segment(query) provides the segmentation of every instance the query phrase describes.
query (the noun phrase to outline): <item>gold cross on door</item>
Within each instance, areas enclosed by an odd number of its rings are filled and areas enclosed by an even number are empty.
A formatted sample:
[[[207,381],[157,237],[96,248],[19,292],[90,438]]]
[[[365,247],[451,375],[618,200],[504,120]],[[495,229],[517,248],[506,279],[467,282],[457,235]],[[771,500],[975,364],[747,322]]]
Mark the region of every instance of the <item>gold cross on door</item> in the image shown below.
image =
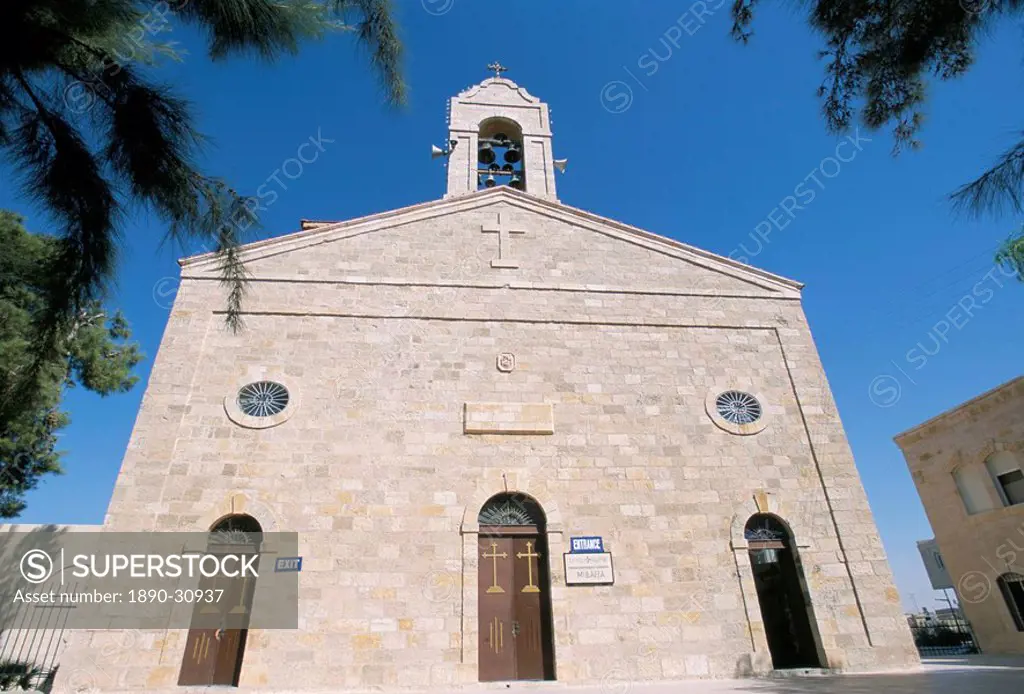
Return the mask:
[[[498,585],[498,569],[497,562],[498,558],[506,559],[509,555],[505,552],[497,553],[497,542],[491,542],[491,554],[483,553],[482,557],[486,559],[491,557],[492,561],[492,585],[486,589],[486,593],[492,594],[497,593],[505,593],[504,589]]]
[[[516,557],[521,559],[525,558],[527,560],[528,584],[522,588],[522,593],[539,593],[540,589],[534,584],[533,559],[541,557],[541,555],[533,551],[533,543],[530,541],[526,541],[527,552],[517,552]]]

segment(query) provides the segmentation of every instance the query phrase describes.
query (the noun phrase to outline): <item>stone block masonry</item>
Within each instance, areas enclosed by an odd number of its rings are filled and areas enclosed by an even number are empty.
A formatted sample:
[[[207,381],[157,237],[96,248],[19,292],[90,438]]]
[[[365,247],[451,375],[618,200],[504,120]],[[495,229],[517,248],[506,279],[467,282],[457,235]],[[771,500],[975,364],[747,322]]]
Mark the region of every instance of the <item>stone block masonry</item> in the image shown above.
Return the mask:
[[[800,302],[800,284],[558,202],[548,106],[508,79],[495,76],[451,100],[446,198],[343,223],[311,222],[301,232],[248,245],[242,253],[252,277],[244,308],[245,331],[234,335],[224,327],[225,300],[214,256],[189,258],[106,516],[107,530],[207,530],[226,518],[249,515],[264,529],[299,533],[299,630],[249,630],[237,682],[239,692],[322,692],[467,687],[488,676],[482,665],[537,648],[540,633],[549,676],[564,684],[597,686],[766,674],[775,665],[768,641],[780,631],[762,615],[746,524],[769,513],[785,524],[811,636],[806,656],[837,672],[915,668],[919,664],[882,546]],[[110,632],[73,633],[55,690],[83,680],[100,691],[174,693],[194,629],[140,633],[127,654]],[[521,137],[524,192],[501,186],[478,192],[480,134]],[[611,585],[566,585],[563,556],[573,536],[600,536],[615,565]],[[482,507],[499,494],[538,506],[530,537],[503,535],[478,517]],[[242,410],[237,397],[241,386],[271,380],[289,392],[283,409],[262,419]],[[727,390],[755,396],[762,417],[755,425],[729,423],[716,401]],[[519,601],[509,630],[486,597]],[[499,576],[498,559],[523,563]]]

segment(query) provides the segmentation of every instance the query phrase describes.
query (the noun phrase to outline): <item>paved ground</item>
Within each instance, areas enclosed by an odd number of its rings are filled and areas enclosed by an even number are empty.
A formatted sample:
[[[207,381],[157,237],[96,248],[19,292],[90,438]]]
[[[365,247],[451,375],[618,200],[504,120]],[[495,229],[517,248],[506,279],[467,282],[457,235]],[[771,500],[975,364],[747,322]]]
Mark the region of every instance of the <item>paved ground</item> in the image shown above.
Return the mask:
[[[904,675],[893,674],[830,676],[809,676],[733,681],[688,681],[671,684],[645,685],[616,682],[614,686],[581,688],[563,687],[561,691],[569,694],[837,694],[1024,694],[1024,658],[1006,658],[972,656],[952,658],[930,658],[925,660],[923,671]],[[518,690],[520,694],[541,694],[545,685],[534,688],[514,685],[504,690],[511,692]]]
[[[570,686],[558,682],[528,683],[492,683],[449,689],[437,688],[426,694],[577,694],[1024,694],[1024,657],[1008,658],[969,656],[953,658],[926,658],[922,671],[904,675],[890,674],[831,676],[806,676],[724,681],[720,680],[693,680],[670,683],[646,684],[622,681],[609,682],[604,685]],[[212,691],[222,691],[234,694],[270,694],[267,690],[233,689],[225,687],[198,688],[183,687],[149,694],[208,694]],[[304,694],[296,690],[273,694]]]

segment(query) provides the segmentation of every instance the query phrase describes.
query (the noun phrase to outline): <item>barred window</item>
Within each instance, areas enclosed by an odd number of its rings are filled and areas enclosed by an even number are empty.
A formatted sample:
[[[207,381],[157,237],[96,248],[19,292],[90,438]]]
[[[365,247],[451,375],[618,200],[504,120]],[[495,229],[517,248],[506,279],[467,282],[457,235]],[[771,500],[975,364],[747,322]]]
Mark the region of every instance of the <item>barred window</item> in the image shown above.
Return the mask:
[[[531,499],[522,495],[502,494],[490,499],[482,508],[478,517],[479,524],[489,526],[540,526],[544,524],[544,516],[539,506]]]
[[[761,418],[762,410],[760,402],[751,394],[739,391],[730,390],[719,395],[716,400],[716,408],[719,415],[728,422],[735,424],[751,424]]]
[[[246,415],[254,417],[270,417],[283,411],[289,403],[289,395],[287,389],[281,384],[270,381],[260,381],[245,385],[239,391],[237,400],[239,409]]]

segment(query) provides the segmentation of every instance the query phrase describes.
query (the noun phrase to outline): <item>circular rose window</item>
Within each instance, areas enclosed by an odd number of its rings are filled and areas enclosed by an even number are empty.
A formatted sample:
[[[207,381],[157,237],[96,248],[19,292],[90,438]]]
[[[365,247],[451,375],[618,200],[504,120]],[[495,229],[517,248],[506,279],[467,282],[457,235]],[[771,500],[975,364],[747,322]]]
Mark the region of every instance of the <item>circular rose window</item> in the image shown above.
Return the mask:
[[[238,391],[237,402],[240,411],[248,416],[261,418],[274,416],[282,412],[288,406],[289,396],[287,389],[279,383],[268,381],[260,381],[245,385]]]
[[[752,424],[760,419],[762,415],[762,408],[760,403],[753,395],[744,392],[731,390],[720,394],[716,399],[715,406],[718,413],[723,419],[730,423],[740,425]]]

